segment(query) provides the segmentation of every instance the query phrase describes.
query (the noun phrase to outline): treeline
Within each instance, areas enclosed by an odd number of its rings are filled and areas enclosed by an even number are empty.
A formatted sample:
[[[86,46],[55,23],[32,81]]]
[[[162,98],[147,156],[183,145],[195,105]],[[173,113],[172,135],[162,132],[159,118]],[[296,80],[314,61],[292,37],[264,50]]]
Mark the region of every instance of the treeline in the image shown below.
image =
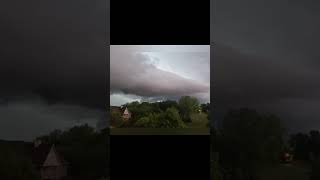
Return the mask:
[[[312,130],[308,133],[299,133],[293,134],[290,136],[289,143],[291,152],[294,154],[293,159],[297,161],[301,161],[310,164],[312,168],[311,170],[310,179],[313,180],[319,180],[320,178],[320,132],[317,130]]]
[[[160,102],[148,103],[150,102],[143,102],[141,103],[136,101],[122,105],[125,107],[132,113],[131,119],[127,122],[123,121],[122,116],[119,112],[111,112],[111,125],[117,127],[136,127],[159,128],[174,128],[197,127],[205,127],[209,126],[210,103],[204,104],[200,104],[197,98],[189,96],[182,96],[178,102],[169,100]]]
[[[109,152],[108,154],[109,144],[108,135],[109,133],[107,128],[97,132],[94,128],[86,125],[76,126],[64,131],[58,130],[54,130],[49,134],[38,138],[45,142],[51,144],[55,144],[56,148],[63,156],[67,160],[70,165],[68,169],[68,179],[85,180],[91,179],[96,180],[101,178],[105,178],[109,176]]]
[[[107,179],[109,176],[109,148],[108,129],[104,129],[100,131],[97,131],[93,128],[87,125],[83,125],[79,126],[76,126],[64,131],[58,130],[53,131],[47,135],[39,137],[37,138],[42,140],[42,143],[53,144],[59,152],[69,164],[68,171],[68,176],[65,180],[92,180]],[[32,163],[31,152],[33,147],[33,143],[29,142],[0,141],[0,179],[21,180],[40,180],[40,176]]]
[[[308,133],[296,133],[291,135],[285,142],[283,136],[287,134],[282,124],[280,119],[273,115],[267,115],[259,113],[253,109],[241,108],[243,109],[231,110],[226,113],[223,119],[222,126],[218,129],[213,127],[211,134],[212,152],[212,178],[215,180],[257,180],[261,179],[261,170],[266,169],[270,169],[270,167],[279,167],[284,154],[291,154],[294,160],[284,163],[289,163],[296,168],[302,168],[307,172],[311,172],[305,175],[311,180],[320,180],[320,132],[317,130],[313,130]]]
[[[231,110],[226,113],[223,120],[222,127],[217,130],[213,130],[212,135],[212,147],[213,151],[212,172],[212,177],[216,180],[255,180],[259,179],[259,173],[261,169],[278,164],[281,155],[284,150],[284,143],[282,138],[284,131],[284,129],[279,118],[273,115],[268,115],[260,114],[254,110],[243,108],[245,109]]]

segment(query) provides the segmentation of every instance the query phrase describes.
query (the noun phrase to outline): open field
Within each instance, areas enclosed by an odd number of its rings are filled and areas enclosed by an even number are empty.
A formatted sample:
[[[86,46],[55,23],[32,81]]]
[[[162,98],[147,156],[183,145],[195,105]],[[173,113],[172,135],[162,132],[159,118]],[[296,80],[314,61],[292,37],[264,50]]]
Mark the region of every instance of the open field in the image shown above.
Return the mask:
[[[260,180],[309,180],[309,168],[305,166],[301,165],[293,164],[283,164],[270,168],[265,169],[261,174],[260,178],[262,179]]]
[[[210,128],[111,128],[110,130],[110,134],[113,135],[209,135],[210,133]]]

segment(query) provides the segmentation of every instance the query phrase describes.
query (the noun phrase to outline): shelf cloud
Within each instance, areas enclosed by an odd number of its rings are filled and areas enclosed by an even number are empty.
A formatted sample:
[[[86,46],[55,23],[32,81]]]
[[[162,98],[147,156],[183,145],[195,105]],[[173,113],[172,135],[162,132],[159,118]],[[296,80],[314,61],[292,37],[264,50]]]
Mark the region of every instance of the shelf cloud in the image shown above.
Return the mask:
[[[156,47],[140,46],[136,47],[132,46],[112,46],[110,52],[111,56],[110,61],[110,87],[111,95],[119,93],[136,95],[145,98],[157,97],[166,99],[188,95],[207,94],[205,101],[209,101],[210,85],[209,81],[210,71],[205,69],[210,69],[209,49],[206,47],[202,47],[208,51],[196,52],[184,51],[184,47],[175,46],[177,52],[167,47]],[[204,72],[203,76],[206,76],[207,81],[199,79],[194,76],[189,77],[185,77],[179,69],[179,63],[184,63],[180,67],[187,66],[191,67],[195,64],[199,63],[201,59],[206,62],[206,66],[202,66],[203,69],[193,69],[194,72],[190,73],[191,75],[196,73],[200,74]],[[186,52],[190,58],[193,55],[198,56],[198,59],[184,59],[184,62],[176,61],[177,56],[185,54]],[[165,61],[157,56],[157,53],[164,53],[166,57],[172,61]],[[167,52],[168,48],[171,52]],[[186,47],[190,49],[191,47]]]

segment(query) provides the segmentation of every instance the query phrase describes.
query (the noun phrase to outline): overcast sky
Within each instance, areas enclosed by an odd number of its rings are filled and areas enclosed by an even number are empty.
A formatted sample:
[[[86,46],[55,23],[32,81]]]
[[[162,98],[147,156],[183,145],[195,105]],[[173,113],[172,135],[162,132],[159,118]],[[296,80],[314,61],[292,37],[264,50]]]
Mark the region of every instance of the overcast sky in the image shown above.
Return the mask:
[[[263,112],[269,112],[274,113],[281,117],[289,131],[303,131],[313,129],[320,129],[320,63],[319,59],[320,21],[320,2],[312,0],[267,0],[215,0],[211,5],[211,42],[216,45],[212,47],[213,77],[213,96],[216,100],[216,117],[230,107],[251,107]]]
[[[210,46],[206,45],[196,46],[192,45],[188,46],[184,45],[167,45],[155,46],[135,45],[133,46],[121,45],[111,46],[110,51],[110,104],[118,106],[133,101],[139,101],[172,100],[176,100],[182,96],[186,95],[195,96],[202,102],[210,102]]]
[[[215,116],[219,117],[228,107],[252,107],[264,112],[272,112],[280,116],[290,130],[307,130],[320,127],[320,114],[318,108],[320,104],[320,65],[319,60],[320,20],[320,2],[312,0],[241,0],[214,0],[211,9],[211,42],[215,44],[211,49],[211,64],[209,60],[208,47],[175,47],[165,48],[153,47],[147,51],[145,47],[131,47],[125,53],[121,48],[111,49],[122,53],[113,53],[111,56],[125,62],[123,67],[115,61],[111,60],[112,66],[118,67],[111,72],[111,78],[107,73],[107,64],[109,37],[109,6],[106,0],[80,0],[54,1],[32,0],[28,1],[16,0],[1,0],[0,5],[0,83],[0,139],[30,139],[35,136],[48,132],[52,129],[68,127],[79,122],[88,122],[105,126],[105,106],[109,95],[107,87],[109,78],[117,81],[110,82],[114,104],[120,104],[127,101],[144,99],[151,100],[162,98],[172,98],[184,94],[194,94],[208,101],[209,63],[213,74],[212,95],[216,102]]]
[[[109,13],[108,1],[102,0],[80,0],[54,1],[32,0],[28,1],[18,0],[1,0],[0,5],[0,84],[0,139],[21,140],[31,140],[37,136],[42,135],[56,128],[63,129],[82,123],[88,123],[93,126],[106,127],[106,122],[105,108],[107,87],[107,65],[108,49],[109,21],[108,17]]]

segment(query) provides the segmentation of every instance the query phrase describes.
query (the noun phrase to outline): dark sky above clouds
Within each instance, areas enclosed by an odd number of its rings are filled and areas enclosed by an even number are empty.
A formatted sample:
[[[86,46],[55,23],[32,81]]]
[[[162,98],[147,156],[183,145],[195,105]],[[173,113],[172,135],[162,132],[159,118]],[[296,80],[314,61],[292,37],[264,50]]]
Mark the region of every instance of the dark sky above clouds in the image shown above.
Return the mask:
[[[210,102],[210,45],[194,45],[190,46],[180,45],[162,45],[158,46],[142,45],[113,45],[110,49],[110,89],[111,93],[110,100],[110,105],[121,105],[131,101],[171,100],[176,100],[182,96],[186,95],[195,96],[202,102]]]
[[[85,0],[51,1],[33,0],[29,1],[13,0],[2,0],[0,4],[0,84],[0,139],[28,139],[56,128],[70,127],[73,123],[86,122],[103,125],[105,120],[104,114],[107,88],[107,65],[109,34],[109,5],[107,0]]]
[[[216,112],[220,114],[230,107],[251,107],[263,112],[275,113],[282,118],[289,131],[307,131],[320,128],[320,60],[319,47],[318,43],[320,39],[320,2],[312,0],[301,1],[297,0],[274,0],[270,1],[258,0],[215,0],[211,5],[211,42],[215,44],[211,49],[211,54],[213,66],[213,96],[216,101]]]

